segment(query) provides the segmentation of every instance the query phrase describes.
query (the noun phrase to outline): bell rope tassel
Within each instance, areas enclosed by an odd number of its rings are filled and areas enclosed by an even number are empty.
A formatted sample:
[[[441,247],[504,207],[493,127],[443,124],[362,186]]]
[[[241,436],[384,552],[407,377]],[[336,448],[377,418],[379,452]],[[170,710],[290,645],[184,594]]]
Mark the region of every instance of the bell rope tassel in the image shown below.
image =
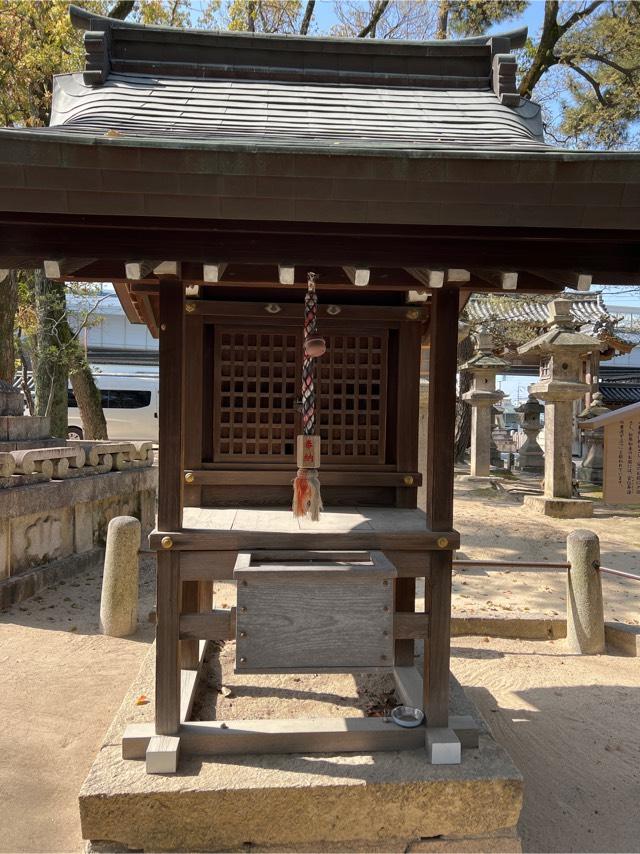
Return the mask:
[[[320,490],[320,483],[317,469],[309,469],[299,468],[294,483],[293,512],[295,517],[300,517],[309,516],[312,521],[318,521],[323,508]]]
[[[320,483],[318,470],[320,465],[320,437],[315,434],[315,407],[316,401],[314,381],[314,367],[315,359],[324,354],[326,347],[325,342],[317,333],[317,312],[318,302],[315,290],[316,274],[308,273],[308,288],[305,297],[304,336],[304,354],[302,376],[302,410],[303,434],[297,437],[297,473],[294,482],[294,492],[292,509],[295,517],[309,516],[313,521],[318,521],[320,513],[323,509],[320,491]]]

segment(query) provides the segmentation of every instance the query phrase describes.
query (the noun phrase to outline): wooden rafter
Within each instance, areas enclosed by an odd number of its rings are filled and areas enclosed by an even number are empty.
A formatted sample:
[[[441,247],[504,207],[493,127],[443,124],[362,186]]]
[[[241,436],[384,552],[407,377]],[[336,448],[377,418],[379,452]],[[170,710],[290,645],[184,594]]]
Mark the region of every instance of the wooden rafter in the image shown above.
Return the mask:
[[[218,283],[221,281],[227,266],[227,262],[207,262],[203,264],[203,272],[202,276],[205,283]]]
[[[45,278],[52,279],[59,279],[68,274],[76,273],[81,269],[91,264],[96,259],[72,259],[65,258],[61,259],[45,259],[43,263]]]
[[[369,285],[370,279],[370,268],[361,268],[348,266],[344,266],[343,269],[345,273],[353,285],[360,287],[363,287]]]
[[[584,292],[589,291],[592,283],[593,278],[591,274],[582,272],[570,272],[554,270],[540,270],[535,272],[536,275],[557,285],[564,287],[569,287]]]
[[[409,274],[421,284],[429,288],[440,288],[444,285],[446,270],[442,269],[412,268],[405,268]]]
[[[154,267],[154,262],[148,261],[130,261],[125,263],[125,270],[126,278],[134,281],[143,279],[153,271]]]
[[[285,285],[293,285],[295,282],[295,267],[290,265],[282,265],[278,264],[278,280],[280,284]]]
[[[519,272],[511,271],[484,269],[474,268],[471,272],[480,279],[503,290],[517,290],[518,284]]]

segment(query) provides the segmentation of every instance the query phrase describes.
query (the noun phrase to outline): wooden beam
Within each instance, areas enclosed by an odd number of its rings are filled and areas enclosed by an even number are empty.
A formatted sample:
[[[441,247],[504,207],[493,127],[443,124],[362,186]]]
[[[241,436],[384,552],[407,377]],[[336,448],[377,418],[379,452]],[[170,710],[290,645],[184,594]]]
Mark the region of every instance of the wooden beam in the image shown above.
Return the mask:
[[[540,270],[536,271],[531,271],[536,275],[562,287],[569,287],[584,292],[589,291],[592,283],[592,275],[584,272],[577,272],[550,270]]]
[[[125,263],[125,274],[127,279],[132,280],[138,280],[146,278],[153,270],[156,262],[146,261],[130,261]]]
[[[507,271],[484,269],[475,269],[471,270],[474,275],[490,284],[494,285],[504,290],[516,290],[518,285],[518,273],[513,271]]]
[[[236,561],[237,551],[197,551],[189,552],[183,551],[181,555],[180,569],[181,581],[208,581],[229,580],[233,579],[233,572]]]
[[[190,469],[188,473],[190,475],[189,482],[196,485],[260,485],[264,486],[287,485],[291,483],[291,472],[286,470],[247,471],[233,470]],[[358,472],[357,476],[359,485],[365,486],[392,486],[404,490],[419,487],[422,483],[422,474],[416,471],[392,471],[370,472]],[[323,483],[327,486],[338,486],[353,485],[354,471],[332,471],[323,469]]]
[[[421,726],[411,729],[404,729],[394,725],[384,718],[338,718],[303,718],[213,721],[191,722],[180,727],[179,734],[182,751],[187,754],[210,755],[293,753],[369,753],[378,751],[413,750],[424,746],[425,728]],[[122,742],[122,751],[124,759],[144,759],[149,741],[153,736],[153,726],[148,724],[131,724],[126,728]]]
[[[114,282],[113,284],[114,288],[128,321],[133,324],[138,324],[146,322],[139,315],[136,309],[128,287],[125,282]]]
[[[429,314],[424,308],[415,316],[412,311],[409,317],[406,306],[363,305],[353,305],[336,303],[341,311],[334,318],[328,312],[329,304],[324,304],[319,307],[318,318],[329,315],[336,324],[343,321],[351,322],[355,320],[371,319],[383,324],[387,321],[394,324],[399,321],[418,322],[426,320]],[[237,323],[239,316],[243,321],[251,318],[262,319],[269,316],[264,302],[250,302],[218,300],[203,300],[195,303],[192,315],[200,315],[222,319],[231,318]],[[277,318],[278,324],[285,319],[299,320],[300,310],[298,303],[281,303]],[[141,285],[136,285],[132,287],[132,293],[138,293]],[[144,293],[151,293],[145,283],[142,289]]]
[[[360,287],[363,287],[369,285],[370,277],[370,268],[359,268],[348,266],[344,266],[343,269],[345,273],[353,285]]]
[[[405,268],[408,273],[419,282],[426,287],[431,288],[442,288],[445,280],[446,269],[413,268]]]
[[[95,261],[95,259],[74,259],[62,258],[64,259],[47,260],[43,260],[44,274],[47,279],[59,279],[68,274],[74,273],[79,270],[87,266]]]
[[[396,612],[394,616],[394,637],[397,639],[423,639],[427,637],[429,625],[429,616],[424,613]],[[414,602],[415,600],[415,587],[414,589]]]
[[[203,281],[207,283],[216,283],[220,282],[227,267],[227,262],[207,262],[203,264]]]
[[[449,283],[466,283],[470,281],[471,275],[469,270],[457,268],[447,269],[446,281]]]
[[[278,279],[280,284],[285,285],[293,285],[295,282],[295,266],[287,266],[278,264]]]
[[[324,531],[318,532],[311,528],[294,532],[191,529],[157,530],[150,534],[150,546],[153,551],[162,549],[161,541],[165,537],[171,537],[173,550],[246,551],[260,549],[303,549],[334,550],[375,549],[385,552],[389,550],[449,552],[459,547],[460,535],[456,530],[392,531],[355,530],[348,532]],[[436,510],[434,514],[436,518],[440,515]]]
[[[181,262],[175,261],[164,261],[154,267],[153,270],[154,275],[159,276],[181,277]]]
[[[140,295],[136,297],[136,304],[139,308],[143,321],[148,326],[153,338],[159,338],[159,329],[149,297],[146,295]]]
[[[235,608],[230,609],[215,609],[199,613],[182,614],[180,618],[180,639],[187,638],[202,640],[235,640],[235,627],[236,619]]]
[[[190,719],[197,689],[199,681],[203,673],[205,665],[205,658],[209,644],[207,640],[201,640],[199,643],[199,655],[196,669],[181,669],[180,715],[180,721],[185,722]]]

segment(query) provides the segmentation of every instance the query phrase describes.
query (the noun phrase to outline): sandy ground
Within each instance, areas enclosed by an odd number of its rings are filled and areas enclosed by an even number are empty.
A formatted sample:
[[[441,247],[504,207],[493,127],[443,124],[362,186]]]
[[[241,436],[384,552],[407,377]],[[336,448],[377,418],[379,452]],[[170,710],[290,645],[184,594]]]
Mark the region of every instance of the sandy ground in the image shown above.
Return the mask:
[[[79,825],[77,795],[107,729],[141,663],[155,632],[147,618],[154,601],[154,560],[148,556],[141,561],[140,588],[140,628],[134,637],[123,639],[108,638],[98,633],[101,572],[88,572],[65,581],[0,614],[0,709],[4,724],[0,730],[0,852],[79,852],[83,847]]]
[[[585,659],[563,655],[561,641],[539,643],[461,638],[454,641],[452,669],[480,708],[499,742],[505,745],[526,777],[526,800],[521,829],[527,851],[640,851],[640,773],[640,660],[608,656]],[[155,630],[145,619],[153,604],[153,560],[142,560],[140,630],[132,639],[110,639],[98,634],[100,573],[85,573],[0,614],[0,711],[5,722],[0,735],[0,852],[81,851],[76,795],[112,718],[135,675]],[[640,573],[640,520],[637,514],[602,507],[593,520],[563,521],[534,516],[522,508],[517,484],[512,493],[456,484],[456,525],[462,535],[462,552],[469,557],[564,560],[566,534],[578,526],[594,529],[602,539],[603,564]],[[564,615],[564,570],[474,570],[458,571],[454,578],[453,614],[496,616]],[[364,685],[344,676],[345,685],[321,702],[334,704],[336,714],[359,714],[385,701],[386,685]],[[640,617],[640,583],[603,579],[607,618],[637,624]],[[231,691],[217,696],[217,715],[230,714],[236,685],[212,672],[211,682]],[[290,696],[291,689],[276,676],[268,687],[277,695]],[[250,699],[257,711],[265,701],[263,690]],[[317,700],[306,694],[303,702],[313,705]],[[200,708],[198,713],[207,718],[211,709]],[[221,589],[218,600],[231,598]]]
[[[575,528],[586,528],[598,534],[601,542],[601,561],[603,565],[640,575],[640,507],[632,511],[600,505],[593,519],[561,520],[533,514],[522,505],[522,496],[530,490],[529,482],[524,485],[504,482],[507,491],[456,481],[454,525],[461,535],[461,549],[456,556],[461,558],[527,561],[566,561],[566,537]],[[461,568],[454,575],[452,607],[454,616],[566,616],[566,571],[561,569],[516,569],[508,570]],[[605,619],[638,625],[640,621],[640,583],[602,575]]]
[[[452,670],[485,718],[496,740],[506,748],[525,779],[525,802],[520,824],[524,850],[530,852],[637,852],[640,848],[640,659],[608,656],[585,657],[563,654],[563,641],[539,642],[473,638],[457,638],[452,642]]]

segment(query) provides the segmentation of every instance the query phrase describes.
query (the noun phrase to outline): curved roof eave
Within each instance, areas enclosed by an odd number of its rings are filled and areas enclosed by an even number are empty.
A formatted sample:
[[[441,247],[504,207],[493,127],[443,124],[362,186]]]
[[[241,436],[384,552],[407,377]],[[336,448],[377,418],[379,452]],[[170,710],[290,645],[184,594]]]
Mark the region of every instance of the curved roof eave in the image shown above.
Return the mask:
[[[94,13],[72,4],[69,8],[72,23],[76,28],[84,30],[95,30],[105,27],[125,28],[150,33],[171,31],[189,34],[208,35],[215,39],[222,36],[264,39],[271,41],[281,39],[288,41],[296,40],[320,42],[329,41],[337,43],[373,45],[404,44],[411,46],[422,45],[429,46],[486,45],[493,39],[509,39],[511,49],[521,48],[525,45],[528,33],[527,26],[491,35],[476,36],[457,39],[431,40],[401,40],[342,38],[315,36],[303,36],[295,34],[283,34],[216,31],[199,30],[194,28],[178,28],[160,25],[150,25],[112,18]]]

